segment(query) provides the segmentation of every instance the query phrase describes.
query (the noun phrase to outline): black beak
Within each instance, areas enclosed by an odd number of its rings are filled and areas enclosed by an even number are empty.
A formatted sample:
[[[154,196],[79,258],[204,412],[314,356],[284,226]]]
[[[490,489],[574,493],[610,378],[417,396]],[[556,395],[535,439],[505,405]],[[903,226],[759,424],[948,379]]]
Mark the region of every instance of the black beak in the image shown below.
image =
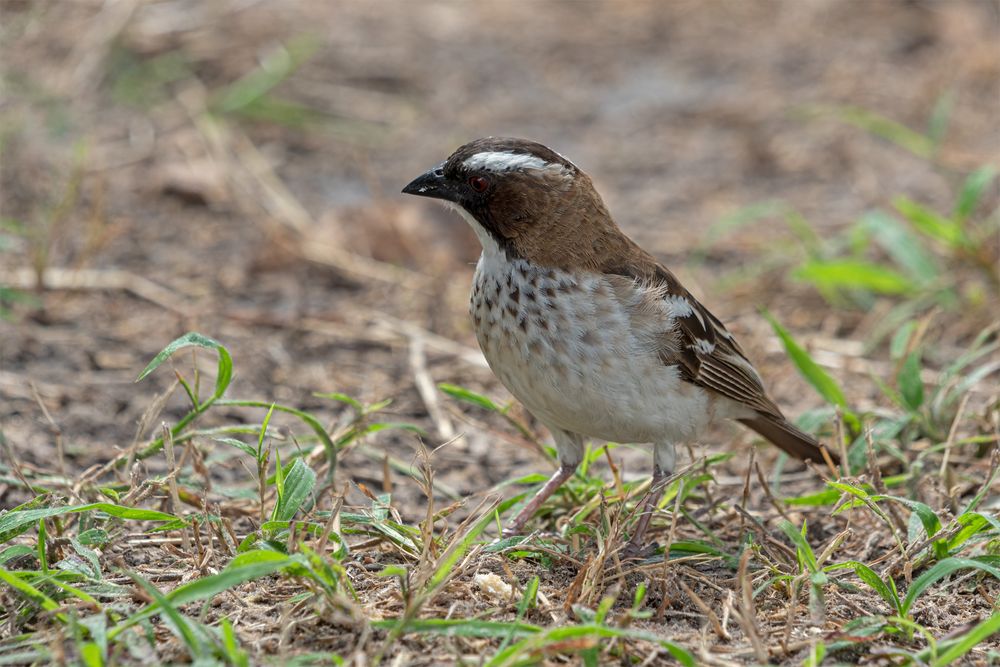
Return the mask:
[[[419,176],[403,188],[401,193],[433,198],[442,199],[453,202],[457,200],[458,194],[445,176],[442,163]]]

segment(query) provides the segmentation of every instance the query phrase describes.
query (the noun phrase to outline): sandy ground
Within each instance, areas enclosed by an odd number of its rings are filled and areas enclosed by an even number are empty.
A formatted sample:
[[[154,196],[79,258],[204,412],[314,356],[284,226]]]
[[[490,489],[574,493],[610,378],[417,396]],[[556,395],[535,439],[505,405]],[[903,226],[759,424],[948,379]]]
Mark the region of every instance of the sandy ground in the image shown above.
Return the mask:
[[[478,247],[465,223],[432,205],[396,194],[407,181],[471,138],[488,134],[533,137],[562,152],[591,174],[620,225],[672,268],[737,333],[777,399],[793,415],[821,404],[793,371],[756,309],[766,306],[810,347],[842,354],[869,332],[878,313],[831,311],[810,287],[788,280],[782,266],[741,274],[775,246],[801,253],[777,213],[722,235],[720,223],[761,202],[780,202],[803,215],[822,235],[834,233],[899,193],[948,209],[955,176],[1000,157],[1000,5],[996,2],[729,1],[509,2],[176,2],[5,2],[0,5],[4,93],[0,108],[2,217],[22,224],[0,247],[0,274],[7,285],[31,286],[34,267],[47,266],[49,290],[29,290],[0,325],[0,424],[9,447],[26,466],[50,470],[60,441],[71,476],[150,436],[158,421],[137,435],[140,416],[173,378],[166,366],[138,385],[136,374],[170,340],[193,329],[228,345],[237,371],[231,395],[295,405],[334,425],[349,411],[315,392],[343,392],[367,402],[392,398],[384,419],[420,424],[430,447],[461,435],[434,456],[438,479],[465,497],[480,497],[495,484],[548,466],[499,419],[440,396],[430,399],[416,391],[417,379],[460,384],[505,401],[508,395],[482,364],[466,316],[467,289]],[[951,95],[951,117],[936,165],[822,112],[837,105],[866,108],[922,131],[940,98]],[[270,97],[308,106],[317,120],[298,127],[275,122],[281,111],[242,113],[226,87],[255,70],[278,68],[308,49],[302,67],[279,79]],[[336,478],[382,489],[382,453],[412,462],[418,442],[412,433],[384,430],[342,454]],[[862,408],[880,401],[864,367],[848,359],[832,372]],[[408,520],[422,517],[423,498],[413,483],[397,478],[395,503]],[[712,449],[744,451],[751,438],[733,426],[712,433]],[[264,414],[226,409],[206,423],[258,420]],[[649,458],[642,452],[625,456],[627,476],[644,475]],[[16,486],[0,482],[0,508],[26,499]],[[237,481],[246,471],[233,463],[212,471],[222,483]],[[177,393],[157,419],[178,420],[186,403]],[[727,464],[731,479],[742,481],[746,455]],[[959,332],[939,352],[945,357],[968,337]],[[199,353],[207,387],[215,361]],[[297,422],[287,421],[292,435],[308,435]],[[189,373],[192,357],[184,356],[175,367]],[[368,502],[354,486],[348,501]]]

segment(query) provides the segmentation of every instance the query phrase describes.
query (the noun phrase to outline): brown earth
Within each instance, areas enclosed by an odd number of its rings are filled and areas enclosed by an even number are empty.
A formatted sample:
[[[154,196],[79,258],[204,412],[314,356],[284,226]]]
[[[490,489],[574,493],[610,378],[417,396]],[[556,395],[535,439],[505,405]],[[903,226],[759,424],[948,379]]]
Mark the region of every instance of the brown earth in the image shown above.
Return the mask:
[[[137,374],[170,340],[193,329],[223,342],[233,354],[236,378],[229,395],[294,406],[336,425],[351,411],[314,393],[342,392],[368,403],[392,398],[380,419],[418,424],[431,448],[460,435],[432,456],[437,480],[474,506],[500,483],[548,466],[502,419],[415,386],[420,379],[458,384],[506,402],[508,395],[481,362],[465,313],[468,284],[478,249],[474,236],[456,216],[396,193],[408,180],[469,139],[487,134],[528,136],[552,146],[591,174],[621,226],[671,267],[736,332],[787,413],[796,414],[822,404],[793,370],[757,309],[765,306],[811,349],[830,352],[832,372],[862,410],[885,404],[857,350],[880,314],[830,309],[810,287],[786,279],[785,265],[741,274],[775,246],[801,253],[778,213],[721,235],[719,222],[760,202],[782,202],[829,235],[901,193],[945,210],[951,205],[954,175],[1000,158],[1000,6],[997,2],[721,1],[409,2],[398,0],[322,2],[2,2],[3,96],[0,106],[2,217],[22,225],[0,245],[0,284],[22,288],[0,329],[0,424],[4,441],[26,470],[56,472],[60,443],[70,478],[157,434],[159,421],[175,422],[187,409],[181,391],[137,434],[140,418],[172,380],[169,364],[136,385]],[[951,119],[936,165],[819,111],[839,104],[869,109],[921,131],[942,95],[952,95]],[[412,464],[419,441],[408,431],[386,430],[341,453],[337,488],[351,481],[379,493],[384,487],[383,455]],[[280,79],[269,98],[306,105],[313,115],[299,126],[288,109],[238,108],[227,87],[267,63],[278,68],[299,49],[312,51],[299,69]],[[716,494],[738,496],[743,485],[750,435],[730,426],[713,433],[712,449],[739,452],[724,468]],[[295,647],[351,652],[353,641],[312,618],[295,634]],[[414,482],[395,471],[393,505],[408,522],[422,519],[427,502]],[[697,637],[704,615],[672,585],[676,599],[667,635]],[[732,572],[717,564],[691,576],[710,606],[722,601]],[[544,573],[543,589],[558,609],[578,569],[566,562]],[[990,318],[952,322],[937,352],[946,359]],[[235,486],[249,474],[243,465],[216,452],[215,484]],[[206,423],[260,422],[264,411],[227,409],[208,415]],[[9,508],[29,498],[3,468],[0,507]],[[648,453],[616,451],[630,479],[647,473]],[[465,580],[454,594],[459,616],[483,610]],[[835,518],[808,515],[820,543],[844,528]],[[272,629],[242,637],[265,653],[279,650]],[[440,640],[437,655],[477,653],[476,643]],[[785,493],[820,487],[808,473],[791,475]],[[199,352],[203,388],[211,385],[215,360]],[[778,517],[762,494],[750,504],[771,523]],[[407,639],[397,655],[421,656],[423,639]],[[741,639],[718,650],[740,660],[748,645]],[[523,561],[512,567],[522,584],[538,567]],[[490,555],[479,569],[503,572],[509,565]],[[355,587],[373,593],[385,583],[369,575]],[[357,486],[350,487],[347,504],[370,504]],[[37,267],[45,267],[47,290],[32,289]],[[282,420],[293,437],[309,436],[299,422]],[[961,620],[941,617],[927,624],[947,631]],[[172,365],[189,376],[192,356],[181,355]],[[769,471],[775,453],[758,452]]]

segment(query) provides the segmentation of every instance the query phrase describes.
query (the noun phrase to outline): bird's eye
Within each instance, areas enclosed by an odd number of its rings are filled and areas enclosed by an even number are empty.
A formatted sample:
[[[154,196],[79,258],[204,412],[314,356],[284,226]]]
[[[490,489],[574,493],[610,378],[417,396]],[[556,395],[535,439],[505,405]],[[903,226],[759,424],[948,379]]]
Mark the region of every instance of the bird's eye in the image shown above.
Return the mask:
[[[488,188],[489,184],[488,179],[482,176],[473,176],[468,179],[469,184],[476,192],[484,192]]]

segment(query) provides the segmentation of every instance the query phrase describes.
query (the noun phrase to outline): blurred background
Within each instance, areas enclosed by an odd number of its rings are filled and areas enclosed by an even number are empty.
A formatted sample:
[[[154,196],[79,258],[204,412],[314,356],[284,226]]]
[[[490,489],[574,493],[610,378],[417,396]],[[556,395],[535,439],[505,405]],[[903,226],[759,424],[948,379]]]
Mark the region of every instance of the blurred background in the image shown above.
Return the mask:
[[[174,393],[153,419],[140,419],[173,378],[166,366],[136,386],[135,376],[171,339],[194,329],[225,343],[235,357],[234,395],[293,405],[335,424],[349,409],[314,392],[342,392],[367,403],[390,398],[389,419],[421,425],[431,446],[465,435],[436,456],[440,479],[464,494],[540,466],[535,453],[498,416],[471,412],[432,388],[447,381],[508,401],[479,356],[466,314],[467,292],[478,243],[460,219],[437,206],[398,194],[401,186],[468,140],[485,135],[516,135],[544,142],[591,174],[620,226],[665,262],[738,334],[780,402],[794,415],[822,403],[793,371],[758,308],[769,308],[851,392],[852,404],[872,408],[881,398],[869,381],[896,326],[933,311],[938,355],[954,355],[996,315],[996,233],[982,235],[971,250],[912,233],[948,216],[972,223],[997,207],[997,188],[986,177],[1000,155],[1000,4],[994,0],[891,1],[591,0],[488,2],[380,0],[296,1],[211,0],[1,1],[2,37],[0,295],[0,421],[6,441],[28,466],[50,464],[59,433],[71,471],[106,460],[185,411],[182,396]],[[377,487],[382,479],[381,452],[410,461],[417,440],[407,431],[373,435],[375,447],[344,452],[342,470]],[[177,357],[174,367],[215,373],[211,354]],[[984,183],[967,212],[959,199],[977,172]],[[224,411],[219,420],[260,419],[261,415]]]

